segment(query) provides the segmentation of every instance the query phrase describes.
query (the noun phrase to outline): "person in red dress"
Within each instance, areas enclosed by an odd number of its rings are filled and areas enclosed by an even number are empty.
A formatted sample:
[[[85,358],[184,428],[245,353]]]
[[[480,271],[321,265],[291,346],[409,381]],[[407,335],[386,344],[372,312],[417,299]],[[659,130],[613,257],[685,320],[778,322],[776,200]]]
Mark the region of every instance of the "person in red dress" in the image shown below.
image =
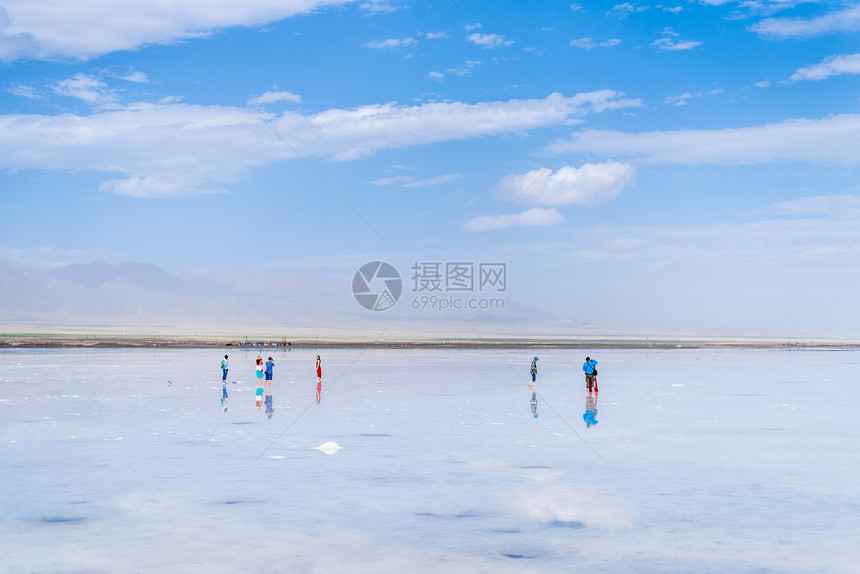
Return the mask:
[[[316,400],[318,404],[320,402],[321,394],[321,360],[319,354],[316,357],[316,369],[317,379]]]

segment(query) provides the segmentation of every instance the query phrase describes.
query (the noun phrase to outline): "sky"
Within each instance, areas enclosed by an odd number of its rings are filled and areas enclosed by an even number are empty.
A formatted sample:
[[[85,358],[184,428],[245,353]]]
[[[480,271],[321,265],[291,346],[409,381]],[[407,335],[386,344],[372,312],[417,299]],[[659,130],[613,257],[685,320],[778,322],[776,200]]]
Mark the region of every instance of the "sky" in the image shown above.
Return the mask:
[[[8,0],[0,3],[0,259],[38,269],[92,262],[148,262],[175,273],[276,273],[313,273],[349,282],[360,265],[372,261],[391,262],[414,293],[415,263],[506,264],[506,300],[570,322],[644,323],[711,332],[856,335],[856,285],[860,285],[860,83],[860,3],[781,0],[710,0],[651,3],[577,2],[470,2],[265,0],[167,3],[110,1]]]

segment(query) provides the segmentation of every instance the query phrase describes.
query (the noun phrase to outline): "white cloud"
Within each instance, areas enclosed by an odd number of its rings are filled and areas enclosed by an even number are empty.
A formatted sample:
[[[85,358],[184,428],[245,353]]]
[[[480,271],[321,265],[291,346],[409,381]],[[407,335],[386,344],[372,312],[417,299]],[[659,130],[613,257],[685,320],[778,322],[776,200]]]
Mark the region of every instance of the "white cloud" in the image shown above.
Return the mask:
[[[860,53],[832,56],[815,65],[799,69],[790,77],[790,81],[819,81],[834,76],[846,74],[860,74]]]
[[[378,179],[370,183],[378,187],[395,185],[401,187],[419,187],[439,185],[443,185],[461,179],[463,176],[457,173],[454,173],[422,179],[417,179],[412,176],[396,176]]]
[[[852,195],[832,195],[828,196],[822,196],[806,197],[785,202],[774,203],[767,209],[782,215],[804,217],[825,217],[841,219],[860,217],[860,196]]]
[[[472,24],[468,24],[464,26],[465,31],[469,32],[470,31],[477,29],[481,29],[482,27],[481,23],[476,23]]]
[[[445,74],[441,72],[435,71],[430,71],[432,72],[428,72],[427,77],[435,81],[440,82],[444,81],[445,77]]]
[[[122,73],[110,69],[103,72],[109,77],[135,83],[151,83],[146,73],[134,70],[133,68],[130,68]]]
[[[679,35],[671,30],[671,28],[666,28],[663,33],[663,37],[652,42],[651,46],[663,51],[683,51],[692,49],[702,44],[702,41],[681,41],[677,39]]]
[[[364,45],[373,49],[393,49],[408,48],[418,43],[414,38],[390,38],[392,39],[378,40],[374,40]]]
[[[522,203],[549,206],[559,206],[575,204],[596,204],[613,199],[621,193],[624,187],[632,182],[635,170],[631,165],[617,161],[597,164],[586,163],[579,168],[564,166],[554,173],[547,169],[533,170],[526,173],[506,176],[495,186],[494,193],[501,199]]]
[[[79,73],[71,78],[57,82],[52,89],[58,95],[76,98],[92,105],[98,105],[117,101],[116,91],[109,88],[107,84],[93,76],[81,73]]]
[[[665,164],[692,164],[739,165],[783,161],[808,162],[835,165],[860,165],[860,114],[845,114],[818,120],[798,119],[752,127],[627,133],[607,130],[589,130],[576,141],[576,149],[588,153],[601,153],[617,157],[621,155],[635,156],[642,162]],[[569,146],[569,142],[560,142],[550,147],[549,151],[559,152]]]
[[[257,97],[248,100],[248,105],[253,106],[284,101],[298,104],[301,103],[301,96],[287,91],[269,91]]]
[[[675,106],[684,106],[688,104],[688,100],[709,96],[717,95],[725,93],[725,90],[721,89],[714,89],[707,92],[698,92],[694,93],[686,92],[678,96],[671,96],[664,99],[665,103]]]
[[[752,84],[756,87],[764,89],[765,88],[769,88],[771,85],[771,81],[769,80],[764,80]]]
[[[638,6],[628,2],[624,2],[626,3],[616,4],[606,15],[613,15],[624,18],[633,13],[643,12],[648,10],[650,6]]]
[[[19,84],[15,84],[3,89],[8,93],[29,99],[43,99],[46,97],[41,94],[32,86]]]
[[[598,43],[589,37],[584,37],[571,41],[569,45],[572,47],[576,47],[590,50],[596,47],[613,47],[618,45],[621,43],[621,39],[614,38]]]
[[[806,19],[800,18],[768,18],[753,25],[749,28],[762,35],[778,38],[802,38],[818,36],[833,33],[860,31],[860,5],[854,4],[843,9],[828,13],[821,16]]]
[[[561,223],[565,220],[562,215],[558,213],[556,209],[548,208],[536,207],[518,214],[505,214],[498,216],[490,215],[477,217],[469,220],[464,226],[466,230],[482,232],[492,230],[498,230],[513,226],[529,227],[538,226],[553,226]]]
[[[448,31],[440,31],[438,32],[428,32],[424,34],[425,38],[428,40],[432,40],[441,39],[449,37]]]
[[[513,44],[513,41],[506,41],[502,35],[494,34],[473,33],[467,36],[467,40],[486,49],[496,48],[502,46],[508,46]]]
[[[205,106],[177,103],[116,105],[89,115],[64,114],[55,116],[31,114],[0,114],[0,169],[88,170],[116,174],[102,184],[102,191],[149,197],[216,192],[242,177],[246,169],[296,157],[271,129],[275,129],[303,158],[322,157],[341,162],[369,156],[379,151],[440,142],[515,133],[561,124],[595,110],[642,105],[638,100],[626,98],[610,89],[567,97],[554,93],[542,99],[500,101],[471,104],[452,102],[405,106],[391,104],[363,106],[351,109],[331,109],[310,116],[294,111],[266,115],[273,128],[266,126],[253,109],[221,106]]]
[[[105,2],[101,0],[81,0],[71,3],[64,0],[6,0],[0,10],[0,60],[13,60],[21,58],[49,59],[68,58],[85,60],[119,50],[133,50],[149,44],[165,44],[184,39],[203,37],[225,27],[238,26],[257,26],[329,6],[348,3],[354,0],[253,0],[239,3],[226,0],[171,2]]]
[[[370,2],[364,2],[358,5],[360,8],[368,12],[372,15],[383,14],[387,14],[406,9],[405,5],[382,1],[372,1]]]

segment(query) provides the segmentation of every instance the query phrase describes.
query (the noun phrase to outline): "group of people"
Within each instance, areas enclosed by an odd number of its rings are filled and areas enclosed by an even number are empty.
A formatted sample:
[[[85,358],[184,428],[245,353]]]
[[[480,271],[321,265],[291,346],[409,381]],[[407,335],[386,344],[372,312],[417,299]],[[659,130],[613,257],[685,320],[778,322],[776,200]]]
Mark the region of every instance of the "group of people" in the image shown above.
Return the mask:
[[[598,372],[596,367],[598,362],[587,356],[581,370],[585,373],[586,391],[586,405],[583,419],[588,428],[599,423],[596,419],[597,411],[597,396],[598,392],[597,377]],[[531,393],[531,411],[535,418],[539,417],[537,411],[536,380],[538,370],[537,365],[539,358],[535,355],[530,366],[530,371],[531,381],[529,384],[529,389]]]
[[[256,357],[255,374],[257,382],[256,397],[256,406],[259,411],[265,403],[266,415],[271,418],[274,412],[272,399],[271,386],[275,364],[271,355],[264,363],[261,354]],[[599,423],[596,419],[597,411],[596,405],[598,389],[597,380],[597,361],[587,356],[582,368],[585,375],[586,389],[586,408],[583,418],[588,428]],[[535,355],[530,366],[531,381],[528,386],[531,393],[531,410],[535,418],[538,418],[537,407],[536,380],[538,369],[537,365],[539,358]],[[221,365],[222,373],[222,391],[221,406],[227,412],[227,376],[229,368],[228,355],[224,355]],[[316,396],[316,403],[320,402],[322,389],[321,358],[317,354],[315,366],[317,379]]]
[[[271,388],[275,364],[271,355],[264,363],[261,355],[258,355],[255,362],[255,375],[257,382],[257,386],[255,394],[256,400],[256,405],[258,412],[265,403],[266,415],[271,418],[274,412]],[[225,412],[227,411],[227,402],[228,398],[227,387],[227,376],[229,368],[229,355],[225,355],[221,362],[222,376],[222,393],[221,404]],[[320,402],[322,386],[321,375],[321,358],[317,354],[315,367],[317,377],[316,402]]]

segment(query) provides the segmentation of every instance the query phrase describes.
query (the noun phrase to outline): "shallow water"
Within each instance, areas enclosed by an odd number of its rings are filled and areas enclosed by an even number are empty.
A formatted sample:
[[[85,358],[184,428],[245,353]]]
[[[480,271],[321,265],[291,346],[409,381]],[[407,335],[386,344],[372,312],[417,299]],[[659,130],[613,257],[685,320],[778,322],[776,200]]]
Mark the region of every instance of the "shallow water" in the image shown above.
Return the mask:
[[[598,425],[587,428],[582,418],[586,404],[580,351],[540,351],[537,418],[532,415],[528,388],[531,351],[445,351],[323,350],[323,399],[315,401],[314,351],[276,352],[272,419],[254,405],[253,353],[232,351],[228,411],[221,410],[220,352],[211,350],[13,350],[0,353],[0,572],[544,572],[856,572],[860,534],[858,386],[858,351],[716,350],[603,350],[592,354],[599,362]],[[330,455],[315,449],[328,441],[343,447]]]

